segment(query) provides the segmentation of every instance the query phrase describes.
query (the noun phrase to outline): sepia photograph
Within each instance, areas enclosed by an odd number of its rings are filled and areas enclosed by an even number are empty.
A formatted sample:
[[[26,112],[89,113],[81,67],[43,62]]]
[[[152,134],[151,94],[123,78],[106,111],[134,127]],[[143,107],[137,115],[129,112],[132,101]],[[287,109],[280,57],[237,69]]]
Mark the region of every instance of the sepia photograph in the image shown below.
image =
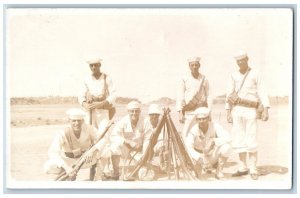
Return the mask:
[[[6,145],[5,167],[5,178],[8,189],[238,189],[287,190],[292,188],[293,182],[293,116],[293,74],[294,10],[290,8],[5,8],[5,58],[6,128],[4,135]]]

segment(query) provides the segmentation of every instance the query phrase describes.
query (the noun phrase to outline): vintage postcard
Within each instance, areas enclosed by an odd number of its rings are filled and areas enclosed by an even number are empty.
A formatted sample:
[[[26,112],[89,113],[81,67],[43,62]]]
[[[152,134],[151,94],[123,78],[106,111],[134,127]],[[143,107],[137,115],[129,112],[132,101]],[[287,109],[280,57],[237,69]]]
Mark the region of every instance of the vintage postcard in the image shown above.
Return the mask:
[[[293,158],[292,131],[293,49],[293,9],[284,8],[96,8],[5,8],[5,57],[7,112],[5,137],[7,157],[5,178],[7,189],[292,189]]]

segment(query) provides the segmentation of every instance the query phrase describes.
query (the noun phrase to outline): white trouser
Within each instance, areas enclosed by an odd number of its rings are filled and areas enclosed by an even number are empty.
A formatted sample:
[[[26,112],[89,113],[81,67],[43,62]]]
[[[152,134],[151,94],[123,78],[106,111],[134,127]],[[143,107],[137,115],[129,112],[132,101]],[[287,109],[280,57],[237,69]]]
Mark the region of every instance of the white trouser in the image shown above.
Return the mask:
[[[76,163],[78,162],[79,158],[74,158],[62,157],[59,159],[49,159],[44,165],[44,172],[48,174],[58,174],[60,173],[62,169],[61,164],[61,160],[62,160],[71,167]],[[110,151],[108,147],[103,148],[100,154],[100,152],[94,152],[92,161],[88,163],[84,163],[81,168],[83,169],[88,168],[89,168],[96,163],[101,158],[99,157],[106,158],[110,157]]]
[[[128,170],[126,168],[129,166],[135,165],[135,163],[141,159],[143,155],[141,152],[136,153],[136,151],[131,150],[126,146],[124,144],[120,144],[120,145],[116,147],[112,146],[111,154],[114,155],[119,155],[123,161],[122,163],[123,165],[122,173],[124,176],[124,171]],[[133,160],[132,158],[133,156]]]
[[[233,148],[235,152],[239,153],[244,152],[256,152],[257,150],[258,143],[257,138],[257,128],[256,113],[256,109],[254,108],[243,107],[239,106],[235,106],[232,110],[233,123],[232,132],[232,148]]]
[[[194,111],[189,111],[185,112],[185,117],[184,126],[182,132],[182,137],[184,141],[186,137],[187,137],[188,133],[192,127],[193,125],[197,123],[195,117]]]
[[[44,165],[44,172],[48,174],[58,174],[62,171],[62,167],[59,164],[57,160],[53,159],[49,159]],[[63,160],[70,166],[71,166],[76,163],[79,158],[64,158]],[[85,164],[80,168],[83,169],[90,168],[90,167],[96,163],[97,163],[97,159],[95,158],[92,163]]]
[[[221,157],[227,158],[231,155],[232,151],[231,146],[229,143],[227,143],[220,146],[216,146],[212,152],[212,154],[207,156],[204,156],[203,159],[205,164],[208,163],[212,165],[213,165],[219,161],[217,160]]]
[[[109,115],[108,110],[100,109],[96,109],[92,110],[92,124],[94,127],[98,129],[100,125],[101,125],[104,120],[107,122],[108,119],[109,121]],[[87,116],[85,118],[85,123],[90,124],[90,112],[87,112]]]

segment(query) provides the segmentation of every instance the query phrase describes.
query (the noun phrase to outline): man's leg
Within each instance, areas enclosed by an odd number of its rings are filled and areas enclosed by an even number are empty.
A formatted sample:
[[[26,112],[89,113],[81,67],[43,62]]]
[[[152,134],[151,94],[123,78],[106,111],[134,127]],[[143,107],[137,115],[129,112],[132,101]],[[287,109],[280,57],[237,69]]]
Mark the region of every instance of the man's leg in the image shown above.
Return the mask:
[[[48,160],[44,165],[44,172],[47,174],[57,174],[57,175],[61,173],[63,170],[64,172],[64,169],[60,167],[58,167],[58,166],[55,162],[54,160]]]
[[[247,154],[246,152],[242,152],[240,153],[239,154],[239,168],[237,172],[232,175],[234,177],[236,177],[246,175],[250,172],[249,171],[247,167]]]
[[[247,153],[245,152],[241,152],[243,153],[239,153],[240,165],[240,169],[239,170],[243,172],[243,171],[247,171],[248,170],[247,165]]]
[[[215,158],[218,159],[213,161],[214,164],[217,163],[216,175],[214,176],[218,179],[223,179],[225,177],[223,173],[223,169],[229,157],[232,153],[232,149],[230,144],[223,144],[223,145],[217,148],[215,153],[214,151],[213,154],[212,158],[215,159]]]
[[[249,155],[249,162],[250,174],[252,179],[256,180],[258,179],[257,166],[256,168],[257,160],[257,149],[258,145],[257,134],[257,127],[256,112],[254,109],[250,109],[248,113],[247,112],[246,131],[246,139],[247,147]]]
[[[186,112],[185,117],[184,128],[183,126],[182,132],[181,134],[184,141],[185,141],[186,136],[187,138],[188,133],[193,125],[197,123],[195,119],[194,113],[193,115],[191,112]]]
[[[258,174],[256,165],[257,161],[257,152],[249,152],[249,163],[250,171],[250,175],[253,180],[257,180],[258,178]]]
[[[120,173],[119,169],[120,169],[119,165],[120,167],[120,161],[121,155],[112,155],[111,157],[113,168],[113,172],[112,179],[115,180],[119,180]]]
[[[94,180],[97,181],[97,180],[101,180],[104,178],[102,178],[104,170],[107,165],[109,161],[109,158],[100,158],[97,163],[95,178]]]
[[[246,120],[244,117],[244,109],[238,106],[233,108],[232,115],[233,119],[232,136],[232,147],[235,152],[238,153],[239,157],[239,167],[236,173],[232,174],[233,177],[241,176],[243,175],[247,175],[249,171],[248,172],[247,163],[247,154],[246,133]]]
[[[58,161],[54,160],[51,159],[47,161],[44,166],[44,172],[47,174],[52,174],[57,175],[56,179],[55,180],[61,179],[61,177],[65,174],[62,174],[66,172],[66,170],[62,167],[58,166],[57,162]],[[64,179],[62,180],[72,181],[76,180],[76,174],[71,177],[68,176]]]
[[[224,166],[227,161],[227,159],[229,158],[225,157],[220,156],[218,160],[218,165],[216,171],[216,175],[214,176],[218,179],[223,179],[225,177],[223,171]]]
[[[201,179],[202,174],[203,176],[202,164],[200,162],[196,162],[195,167],[195,169],[197,173],[199,179]]]
[[[108,110],[98,109],[96,110],[95,119],[97,123],[99,129],[102,126],[100,125],[105,125],[107,124],[109,119]]]
[[[93,165],[92,165],[90,169],[90,181],[94,181],[95,175],[96,173],[96,169],[97,163]]]

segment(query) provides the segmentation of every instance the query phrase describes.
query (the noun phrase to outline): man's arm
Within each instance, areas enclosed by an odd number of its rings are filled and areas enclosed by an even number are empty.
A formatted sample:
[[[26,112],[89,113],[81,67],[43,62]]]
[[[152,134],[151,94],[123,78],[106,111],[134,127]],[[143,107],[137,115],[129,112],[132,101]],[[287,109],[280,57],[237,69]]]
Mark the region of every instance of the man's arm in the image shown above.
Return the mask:
[[[196,161],[198,161],[202,159],[204,157],[201,154],[194,149],[195,135],[193,131],[190,131],[187,136],[185,142],[186,147],[188,152],[192,158]]]
[[[106,101],[110,104],[111,104],[115,103],[116,97],[116,89],[110,76],[107,76],[106,79],[107,87],[109,94],[107,98],[106,97]]]
[[[209,82],[207,78],[205,78],[204,88],[207,101],[208,108],[211,110],[212,106],[212,98],[210,89]]]
[[[91,93],[89,91],[87,83],[89,81],[86,79],[82,84],[80,87],[79,92],[78,100],[79,104],[83,107],[88,111],[90,111],[96,108],[96,105],[92,103],[93,101],[93,97]]]
[[[71,166],[67,164],[65,160],[63,159],[62,154],[62,145],[65,144],[65,140],[64,142],[65,136],[64,131],[60,131],[55,137],[52,143],[49,148],[48,152],[49,158],[54,160],[59,168],[64,168],[67,173],[67,174],[71,174],[72,168]]]
[[[231,77],[228,83],[226,93],[225,104],[225,108],[227,112],[227,121],[228,123],[232,123],[233,122],[232,117],[231,111],[232,107],[228,102],[228,97],[235,89],[235,81],[233,75],[231,75]]]
[[[266,90],[264,86],[265,86],[263,81],[260,75],[258,75],[257,78],[257,84],[258,94],[259,98],[263,105],[264,109],[262,113],[262,117],[261,115],[262,121],[267,121],[269,117],[268,109],[270,108],[270,103],[268,95]]]
[[[78,101],[81,106],[83,106],[83,102],[87,102],[86,97],[87,91],[88,93],[88,88],[86,82],[84,81],[81,85],[79,89]]]

